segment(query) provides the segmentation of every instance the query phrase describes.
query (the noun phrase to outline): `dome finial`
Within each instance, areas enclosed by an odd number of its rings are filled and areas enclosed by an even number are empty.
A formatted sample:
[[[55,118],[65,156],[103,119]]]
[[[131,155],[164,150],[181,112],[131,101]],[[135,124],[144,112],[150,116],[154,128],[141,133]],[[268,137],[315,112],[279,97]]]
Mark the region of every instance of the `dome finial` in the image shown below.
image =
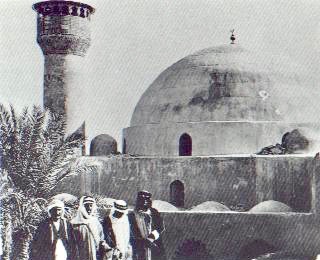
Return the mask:
[[[231,42],[231,44],[235,44],[236,36],[235,38],[234,31],[235,31],[233,28],[230,32],[232,33],[230,38]]]

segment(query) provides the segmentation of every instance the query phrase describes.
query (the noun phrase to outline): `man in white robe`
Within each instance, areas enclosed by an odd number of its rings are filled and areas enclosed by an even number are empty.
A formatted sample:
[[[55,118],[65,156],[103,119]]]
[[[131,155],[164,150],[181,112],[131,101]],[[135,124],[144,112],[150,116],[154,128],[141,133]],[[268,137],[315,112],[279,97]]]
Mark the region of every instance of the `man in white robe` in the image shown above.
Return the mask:
[[[128,214],[128,207],[126,202],[122,200],[118,200],[114,202],[114,206],[112,210],[110,215],[105,217],[103,223],[103,228],[106,242],[110,247],[110,251],[107,259],[114,260],[114,259],[125,260],[132,260],[132,250],[130,242],[130,227],[127,212]]]

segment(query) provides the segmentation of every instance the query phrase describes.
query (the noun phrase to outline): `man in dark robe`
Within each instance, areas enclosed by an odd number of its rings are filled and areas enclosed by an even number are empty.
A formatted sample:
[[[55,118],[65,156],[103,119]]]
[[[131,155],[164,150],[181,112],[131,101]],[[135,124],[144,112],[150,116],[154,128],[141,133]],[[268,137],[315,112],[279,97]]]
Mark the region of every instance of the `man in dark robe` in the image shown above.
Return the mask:
[[[152,208],[152,196],[150,192],[146,191],[139,191],[137,197],[136,203],[134,211],[128,214],[130,225],[132,229],[132,235],[131,242],[133,250],[133,260],[162,260],[166,259],[161,237],[164,230],[164,224],[162,219],[158,211],[154,208]]]
[[[74,239],[72,227],[70,223],[63,218],[64,210],[64,204],[61,200],[53,199],[49,204],[47,208],[49,215],[49,217],[39,224],[31,243],[31,249],[30,260],[71,260],[76,259],[76,251],[74,245]]]

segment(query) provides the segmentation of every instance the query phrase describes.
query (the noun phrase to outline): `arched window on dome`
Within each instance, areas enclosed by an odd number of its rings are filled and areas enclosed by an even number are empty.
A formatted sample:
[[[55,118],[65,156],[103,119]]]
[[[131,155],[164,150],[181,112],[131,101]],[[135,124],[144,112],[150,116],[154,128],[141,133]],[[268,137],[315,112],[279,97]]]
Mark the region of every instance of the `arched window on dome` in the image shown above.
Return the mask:
[[[185,133],[180,137],[179,142],[179,156],[191,156],[192,154],[192,141],[191,136],[186,133]]]
[[[184,190],[184,185],[181,181],[177,180],[174,180],[170,185],[170,203],[177,207],[184,207],[184,199],[185,195]]]

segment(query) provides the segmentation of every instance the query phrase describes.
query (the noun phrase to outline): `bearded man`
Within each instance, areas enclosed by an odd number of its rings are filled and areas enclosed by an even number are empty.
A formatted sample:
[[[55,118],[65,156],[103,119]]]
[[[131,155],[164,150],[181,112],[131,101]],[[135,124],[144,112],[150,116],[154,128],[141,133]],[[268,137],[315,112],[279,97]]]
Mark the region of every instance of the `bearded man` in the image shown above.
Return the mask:
[[[137,195],[136,205],[134,211],[129,213],[128,217],[131,224],[132,233],[133,260],[162,260],[166,259],[161,237],[161,236],[164,231],[164,224],[162,219],[159,213],[156,209],[152,207],[152,194],[147,191],[139,191]]]

